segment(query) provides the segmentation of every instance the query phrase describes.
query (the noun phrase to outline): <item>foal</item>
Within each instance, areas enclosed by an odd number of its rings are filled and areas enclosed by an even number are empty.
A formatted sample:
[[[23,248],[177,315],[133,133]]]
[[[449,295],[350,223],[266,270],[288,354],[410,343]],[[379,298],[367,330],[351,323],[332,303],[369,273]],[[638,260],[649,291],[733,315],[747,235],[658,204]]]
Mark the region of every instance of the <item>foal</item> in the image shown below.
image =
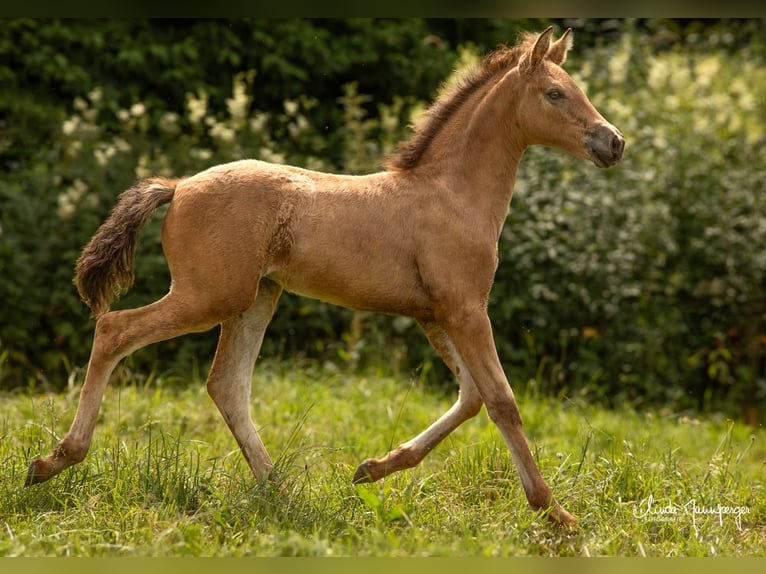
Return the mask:
[[[497,242],[508,211],[518,164],[525,148],[533,144],[557,146],[606,168],[622,157],[624,142],[621,133],[601,116],[561,66],[573,42],[570,29],[552,44],[550,27],[540,35],[525,35],[517,46],[490,53],[468,80],[439,97],[414,135],[388,162],[384,172],[363,176],[339,176],[250,160],[216,166],[186,179],[153,178],[141,181],[121,195],[113,212],[84,249],[75,269],[79,292],[98,318],[89,365],[72,427],[49,456],[32,461],[26,484],[42,482],[84,459],[90,445],[103,392],[118,361],[148,344],[221,325],[220,340],[206,386],[257,479],[267,478],[273,464],[250,418],[250,400],[253,366],[281,292],[285,290],[356,309],[414,317],[455,376],[460,388],[456,403],[427,429],[382,457],[365,460],[355,473],[354,482],[368,482],[415,465],[463,421],[478,414],[483,403],[508,445],[530,505],[563,524],[577,521],[555,501],[533,458],[522,431],[522,420],[496,352],[486,306],[498,261]],[[107,312],[114,295],[132,284],[134,255],[139,231],[153,210],[170,201],[161,238],[173,281],[163,299],[137,309]]]

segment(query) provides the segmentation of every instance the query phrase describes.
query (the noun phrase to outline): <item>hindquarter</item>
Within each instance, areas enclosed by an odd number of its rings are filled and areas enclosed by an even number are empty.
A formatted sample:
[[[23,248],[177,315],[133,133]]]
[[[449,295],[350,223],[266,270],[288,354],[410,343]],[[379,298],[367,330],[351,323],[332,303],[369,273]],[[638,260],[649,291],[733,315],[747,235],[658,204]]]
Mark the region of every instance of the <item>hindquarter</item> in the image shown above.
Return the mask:
[[[276,172],[258,170],[261,162],[238,162],[230,165],[208,170],[181,183],[168,210],[163,227],[163,247],[172,278],[172,289],[196,297],[202,297],[221,307],[238,312],[250,307],[255,297],[261,277],[272,259],[279,256],[288,240],[284,233],[284,223],[288,213],[298,210],[302,195],[290,190],[284,178]]]

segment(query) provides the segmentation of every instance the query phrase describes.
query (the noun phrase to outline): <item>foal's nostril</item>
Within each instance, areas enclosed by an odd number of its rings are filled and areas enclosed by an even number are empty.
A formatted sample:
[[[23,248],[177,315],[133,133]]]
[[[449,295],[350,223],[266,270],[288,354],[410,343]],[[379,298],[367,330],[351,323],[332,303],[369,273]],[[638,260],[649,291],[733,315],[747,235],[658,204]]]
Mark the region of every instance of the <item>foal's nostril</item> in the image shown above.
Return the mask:
[[[618,156],[622,154],[624,146],[624,140],[620,135],[614,134],[611,141],[611,151],[614,156]]]

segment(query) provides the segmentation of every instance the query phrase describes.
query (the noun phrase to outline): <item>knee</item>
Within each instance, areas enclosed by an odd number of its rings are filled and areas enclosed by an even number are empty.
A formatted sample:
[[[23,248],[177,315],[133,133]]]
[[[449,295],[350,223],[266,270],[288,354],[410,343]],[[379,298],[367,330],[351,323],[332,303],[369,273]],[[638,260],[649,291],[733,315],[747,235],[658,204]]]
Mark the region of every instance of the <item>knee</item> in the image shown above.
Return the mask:
[[[487,412],[490,419],[496,424],[501,427],[509,426],[518,427],[522,427],[522,419],[518,408],[514,398],[503,395],[502,397],[490,399],[486,401]]]

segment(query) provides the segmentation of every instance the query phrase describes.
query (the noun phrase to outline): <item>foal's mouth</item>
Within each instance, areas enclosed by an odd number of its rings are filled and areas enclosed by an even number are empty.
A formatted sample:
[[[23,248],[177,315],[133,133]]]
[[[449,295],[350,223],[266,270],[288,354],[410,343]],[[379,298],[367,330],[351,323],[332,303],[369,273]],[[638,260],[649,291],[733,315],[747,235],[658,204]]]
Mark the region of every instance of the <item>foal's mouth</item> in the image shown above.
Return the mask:
[[[607,168],[613,166],[621,160],[624,151],[625,141],[620,131],[609,124],[599,124],[595,129],[586,135],[586,148],[590,159],[598,168]]]

